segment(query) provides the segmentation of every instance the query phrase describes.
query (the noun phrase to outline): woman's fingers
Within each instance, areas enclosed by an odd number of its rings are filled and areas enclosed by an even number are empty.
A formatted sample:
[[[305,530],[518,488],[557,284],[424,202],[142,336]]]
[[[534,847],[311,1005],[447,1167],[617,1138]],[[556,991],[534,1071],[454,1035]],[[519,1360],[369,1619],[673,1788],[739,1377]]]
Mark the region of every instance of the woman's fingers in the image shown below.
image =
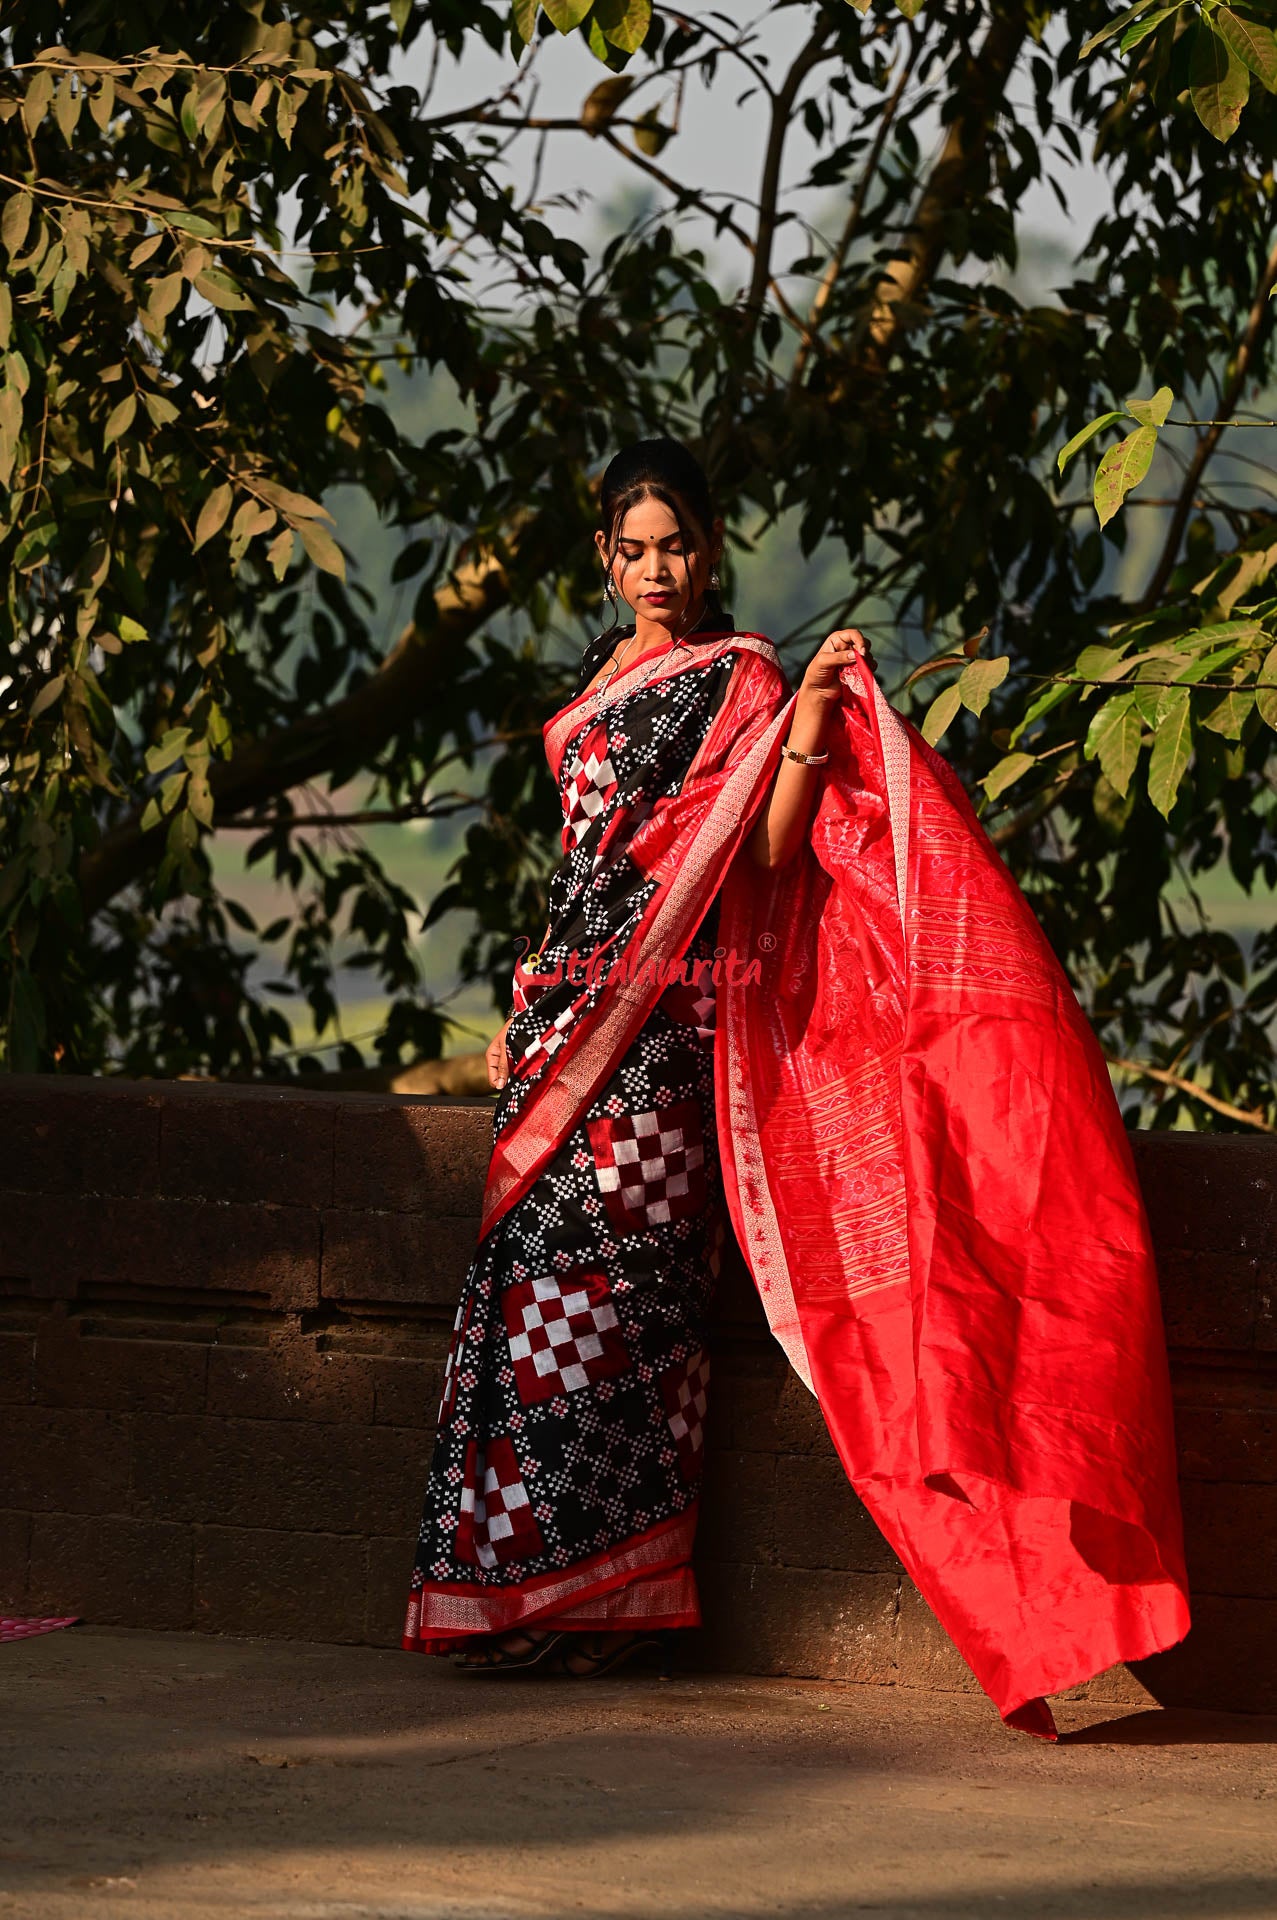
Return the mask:
[[[836,656],[850,654],[862,657],[873,671],[876,665],[870,643],[859,629],[842,629],[829,634],[824,647]]]
[[[486,1065],[490,1085],[495,1091],[503,1088],[506,1082],[505,1043],[507,1028],[503,1027],[486,1049]]]

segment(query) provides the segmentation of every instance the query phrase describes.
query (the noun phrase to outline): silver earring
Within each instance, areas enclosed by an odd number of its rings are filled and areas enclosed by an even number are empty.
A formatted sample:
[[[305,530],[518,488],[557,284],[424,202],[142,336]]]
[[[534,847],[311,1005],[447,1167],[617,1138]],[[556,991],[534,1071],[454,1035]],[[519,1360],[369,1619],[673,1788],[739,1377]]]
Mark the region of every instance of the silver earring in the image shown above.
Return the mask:
[[[721,588],[721,581],[716,564],[711,569],[709,576],[708,585],[711,591],[718,592]]]
[[[602,609],[604,620],[611,614],[615,612],[616,600],[616,591],[610,570],[605,573]]]

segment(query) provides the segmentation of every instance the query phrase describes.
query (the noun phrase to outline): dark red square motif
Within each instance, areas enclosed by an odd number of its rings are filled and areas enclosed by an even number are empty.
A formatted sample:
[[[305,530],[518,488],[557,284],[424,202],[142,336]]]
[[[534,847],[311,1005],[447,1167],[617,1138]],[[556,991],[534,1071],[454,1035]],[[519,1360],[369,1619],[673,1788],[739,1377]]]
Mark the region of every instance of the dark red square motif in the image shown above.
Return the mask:
[[[651,1112],[594,1119],[586,1122],[598,1180],[610,1221],[619,1232],[627,1232],[666,1223],[700,1212],[707,1202],[699,1103],[688,1099]]]
[[[482,1448],[473,1440],[467,1446],[456,1543],[457,1558],[489,1570],[501,1562],[535,1557],[543,1552],[544,1545],[519,1468],[512,1441],[506,1436],[490,1438]]]
[[[541,1276],[505,1289],[502,1301],[510,1352],[520,1397],[525,1404],[534,1404],[628,1371],[630,1360],[606,1278],[597,1272],[578,1270],[565,1274]]]
[[[596,817],[603,812],[617,785],[615,772],[609,754],[606,726],[600,721],[584,734],[574,749],[563,772],[561,793],[564,811],[563,848],[566,853],[581,842]]]
[[[700,1475],[704,1445],[704,1422],[707,1405],[709,1374],[709,1356],[704,1350],[697,1350],[663,1374],[660,1383],[669,1426],[677,1447],[685,1478],[694,1483]]]

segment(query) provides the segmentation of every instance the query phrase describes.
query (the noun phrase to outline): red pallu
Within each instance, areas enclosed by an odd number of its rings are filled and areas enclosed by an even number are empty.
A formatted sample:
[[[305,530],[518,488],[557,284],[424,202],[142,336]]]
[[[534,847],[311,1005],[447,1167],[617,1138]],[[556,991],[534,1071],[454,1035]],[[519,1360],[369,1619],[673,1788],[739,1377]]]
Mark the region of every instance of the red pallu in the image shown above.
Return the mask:
[[[718,1125],[730,1213],[776,1335],[819,1402],[848,1475],[912,1578],[1008,1724],[1052,1738],[1056,1728],[1043,1696],[1176,1643],[1189,1625],[1169,1387],[1155,1271],[1131,1153],[1101,1054],[1060,966],[948,767],[891,708],[863,667],[846,672],[809,841],[785,868],[764,872],[741,850],[723,882],[719,938],[730,953],[765,956],[761,983],[725,977],[719,984]],[[788,709],[770,734],[776,752],[788,729]]]

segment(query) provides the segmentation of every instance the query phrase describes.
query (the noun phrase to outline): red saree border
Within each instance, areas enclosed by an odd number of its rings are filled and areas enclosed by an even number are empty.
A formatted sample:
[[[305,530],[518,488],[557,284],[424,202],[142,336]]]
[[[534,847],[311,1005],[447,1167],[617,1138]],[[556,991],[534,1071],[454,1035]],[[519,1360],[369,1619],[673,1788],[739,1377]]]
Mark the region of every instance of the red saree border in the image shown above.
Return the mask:
[[[630,975],[612,986],[589,1027],[573,1043],[571,1037],[507,1135],[496,1141],[487,1175],[479,1237],[481,1241],[523,1195],[575,1125],[640,1028],[666,983]],[[690,940],[721,875],[748,828],[792,709],[793,695],[719,788],[713,807],[673,875],[656,894],[631,938],[631,950],[674,954]],[[684,783],[693,781],[713,757],[730,722],[731,687],[688,768]],[[760,636],[717,636],[710,654],[737,649],[768,661],[780,671],[774,646]],[[653,685],[706,664],[704,655],[648,682]]]
[[[762,643],[748,649],[757,652],[765,648],[779,668],[779,660],[773,644],[761,635],[722,631],[692,635],[683,640],[671,640],[646,650],[605,685],[588,688],[552,715],[542,728],[542,735],[552,773],[556,776],[566,742],[606,704],[638,689],[638,669],[655,657],[668,656],[690,647],[694,650],[671,670],[678,673],[693,667],[701,667],[730,644],[742,641]],[[659,684],[672,675],[658,672],[644,684]],[[586,702],[593,702],[593,714],[585,706]],[[574,715],[569,728],[566,720],[569,715]]]
[[[607,1549],[567,1571],[546,1573],[514,1587],[494,1588],[458,1584],[445,1587],[426,1583],[410,1593],[401,1645],[404,1651],[433,1651],[433,1643],[479,1633],[500,1632],[588,1602],[639,1579],[648,1580],[688,1564],[694,1539],[699,1503],[695,1501],[688,1509],[616,1548]]]

